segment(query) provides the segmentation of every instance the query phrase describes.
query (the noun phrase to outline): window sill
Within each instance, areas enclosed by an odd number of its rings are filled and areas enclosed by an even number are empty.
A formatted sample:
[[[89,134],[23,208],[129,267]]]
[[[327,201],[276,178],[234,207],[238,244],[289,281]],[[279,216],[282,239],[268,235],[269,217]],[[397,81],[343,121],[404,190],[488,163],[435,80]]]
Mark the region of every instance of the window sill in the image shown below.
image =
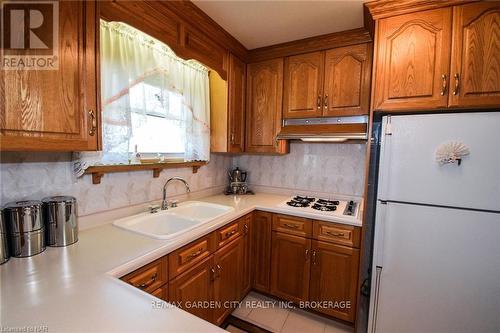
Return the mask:
[[[110,165],[94,166],[90,167],[85,170],[85,174],[92,174],[92,184],[100,184],[102,176],[107,173],[125,172],[136,171],[153,170],[153,178],[158,178],[160,174],[163,169],[178,168],[191,167],[193,172],[193,173],[197,173],[198,169],[202,166],[206,165],[209,162],[203,161],[196,161],[192,162],[174,162],[152,163],[135,164],[127,165]]]

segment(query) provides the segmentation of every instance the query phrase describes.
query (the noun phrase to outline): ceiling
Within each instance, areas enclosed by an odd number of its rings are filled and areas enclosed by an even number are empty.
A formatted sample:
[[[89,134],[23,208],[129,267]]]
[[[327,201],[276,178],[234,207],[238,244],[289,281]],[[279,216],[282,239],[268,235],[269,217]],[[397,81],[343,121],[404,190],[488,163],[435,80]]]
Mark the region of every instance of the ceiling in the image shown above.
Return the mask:
[[[192,0],[195,4],[244,45],[247,49],[251,49],[329,33],[363,27],[363,0],[299,1],[284,1],[262,0],[247,1],[243,0]]]

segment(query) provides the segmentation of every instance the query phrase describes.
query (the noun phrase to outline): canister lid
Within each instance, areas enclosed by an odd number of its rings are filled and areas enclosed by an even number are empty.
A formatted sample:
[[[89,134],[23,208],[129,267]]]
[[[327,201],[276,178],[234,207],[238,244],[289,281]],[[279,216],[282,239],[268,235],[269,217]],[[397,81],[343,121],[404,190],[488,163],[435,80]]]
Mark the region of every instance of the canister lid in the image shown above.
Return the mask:
[[[22,200],[24,201],[20,201],[10,202],[5,205],[4,208],[5,209],[32,208],[40,207],[42,204],[42,202],[38,200]]]
[[[56,204],[61,203],[72,204],[76,202],[76,198],[71,196],[52,196],[44,198],[43,197],[42,202],[45,204]]]

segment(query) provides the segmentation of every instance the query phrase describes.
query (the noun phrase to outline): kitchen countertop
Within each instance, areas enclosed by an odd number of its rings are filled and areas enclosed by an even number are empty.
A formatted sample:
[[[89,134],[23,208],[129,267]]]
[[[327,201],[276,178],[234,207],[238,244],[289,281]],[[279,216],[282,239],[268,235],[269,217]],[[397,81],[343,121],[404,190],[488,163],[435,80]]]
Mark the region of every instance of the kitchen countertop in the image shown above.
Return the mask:
[[[5,264],[0,266],[0,327],[5,331],[16,329],[38,332],[109,332],[113,331],[142,332],[162,331],[175,332],[225,332],[224,330],[175,307],[170,307],[156,298],[123,282],[117,278],[138,268],[218,228],[223,225],[256,209],[267,211],[340,222],[339,220],[315,214],[297,213],[289,209],[276,207],[289,197],[279,195],[260,193],[255,195],[235,196],[215,195],[198,200],[234,206],[235,210],[222,217],[188,232],[173,240],[160,240],[147,237],[115,227],[110,223],[80,232],[78,243],[62,248],[48,248],[41,254],[28,258],[12,258]],[[361,226],[361,220],[349,224]]]

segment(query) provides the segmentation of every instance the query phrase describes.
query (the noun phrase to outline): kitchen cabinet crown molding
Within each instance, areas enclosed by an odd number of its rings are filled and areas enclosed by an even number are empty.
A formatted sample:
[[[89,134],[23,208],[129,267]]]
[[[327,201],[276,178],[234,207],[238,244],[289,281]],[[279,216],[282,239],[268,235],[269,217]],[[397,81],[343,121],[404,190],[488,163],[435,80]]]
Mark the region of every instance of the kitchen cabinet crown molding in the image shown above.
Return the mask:
[[[453,6],[480,1],[478,0],[449,0],[445,1],[427,0],[375,0],[364,3],[364,5],[371,17],[375,20],[388,17],[415,12]]]

